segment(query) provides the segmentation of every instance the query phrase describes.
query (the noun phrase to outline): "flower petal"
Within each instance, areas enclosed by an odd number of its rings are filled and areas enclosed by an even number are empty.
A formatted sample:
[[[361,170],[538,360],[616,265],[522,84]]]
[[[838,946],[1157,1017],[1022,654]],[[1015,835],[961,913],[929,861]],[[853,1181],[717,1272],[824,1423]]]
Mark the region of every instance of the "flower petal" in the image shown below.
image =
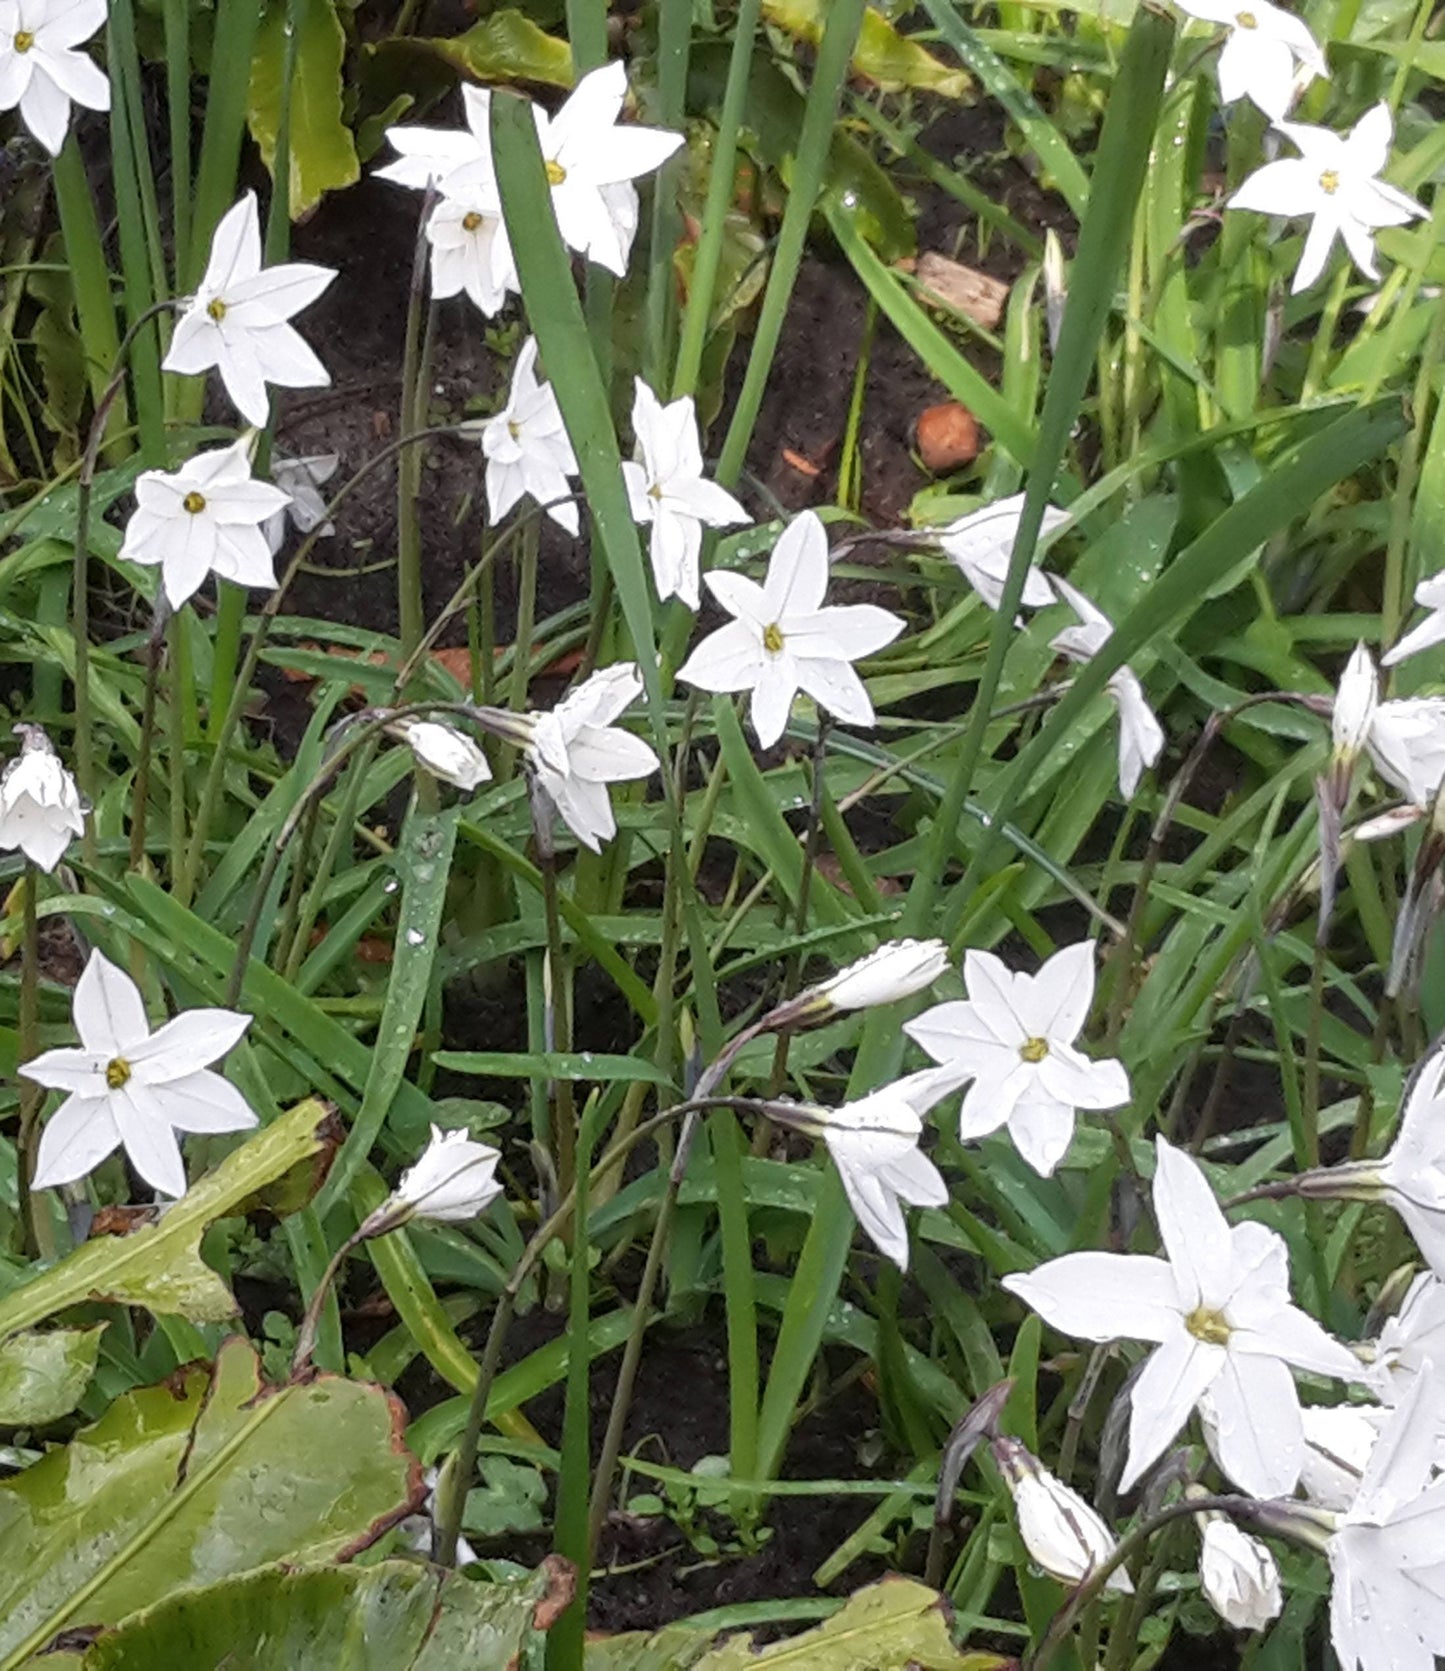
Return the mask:
[[[1177,1289],[1170,1266],[1157,1257],[1086,1251],[1066,1255],[1043,1264],[1032,1273],[1004,1276],[1002,1286],[1024,1300],[1052,1327],[1073,1337],[1102,1342],[1121,1338],[1163,1342],[1182,1331]]]
[[[32,1189],[48,1188],[75,1181],[89,1173],[119,1147],[121,1135],[112,1115],[108,1097],[71,1096],[52,1114],[41,1134]]]
[[[1174,1330],[1147,1360],[1133,1386],[1130,1398],[1129,1449],[1119,1491],[1126,1493],[1159,1458],[1184,1425],[1205,1391],[1216,1381],[1226,1356],[1224,1348],[1197,1341],[1179,1325],[1176,1313]]]
[[[143,998],[137,984],[96,949],[91,955],[75,989],[72,1010],[74,1024],[85,1048],[108,1058],[125,1055],[148,1038],[150,1031]]]

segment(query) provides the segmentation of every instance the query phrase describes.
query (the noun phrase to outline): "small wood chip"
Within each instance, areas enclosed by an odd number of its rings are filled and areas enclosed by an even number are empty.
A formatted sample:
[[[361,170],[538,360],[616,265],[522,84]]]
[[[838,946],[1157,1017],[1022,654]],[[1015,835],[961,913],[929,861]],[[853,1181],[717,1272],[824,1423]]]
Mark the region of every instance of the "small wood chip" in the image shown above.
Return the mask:
[[[915,270],[916,279],[923,298],[970,318],[984,329],[993,330],[1000,324],[1009,292],[1008,285],[984,273],[937,253],[927,252],[918,258]]]

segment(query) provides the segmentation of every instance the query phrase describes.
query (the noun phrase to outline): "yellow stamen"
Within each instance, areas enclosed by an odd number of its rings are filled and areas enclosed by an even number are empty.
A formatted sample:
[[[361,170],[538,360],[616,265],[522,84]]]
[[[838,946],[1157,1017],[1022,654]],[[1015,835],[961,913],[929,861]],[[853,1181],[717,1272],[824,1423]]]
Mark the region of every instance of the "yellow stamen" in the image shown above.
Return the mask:
[[[132,1076],[132,1066],[123,1058],[117,1057],[109,1062],[104,1073],[108,1088],[113,1091],[117,1091],[126,1085]]]
[[[1231,1329],[1221,1312],[1200,1305],[1186,1318],[1185,1325],[1189,1334],[1203,1343],[1226,1346],[1231,1334]]]
[[[218,297],[209,302],[206,309],[207,314],[216,322],[222,321],[227,314],[227,305],[224,300]]]
[[[1338,190],[1340,183],[1340,176],[1336,170],[1325,170],[1320,177],[1320,187],[1327,195],[1332,195]]]
[[[193,490],[186,494],[182,502],[184,510],[193,515],[198,514],[206,508],[206,501],[203,495]]]
[[[779,625],[775,622],[767,625],[764,629],[762,639],[764,648],[771,653],[776,654],[783,650],[785,642],[784,636]]]
[[[547,180],[552,187],[559,186],[567,179],[567,171],[559,163],[549,160],[545,166]]]
[[[15,51],[22,54],[28,52],[34,46],[34,37],[32,32],[22,30],[16,33],[13,43]]]
[[[470,211],[465,214],[461,223],[464,231],[471,233],[475,232],[482,225],[483,217],[478,211]]]
[[[1242,11],[1236,14],[1236,23],[1239,27],[1252,30],[1258,27],[1257,17],[1250,11]]]
[[[1049,1055],[1049,1045],[1045,1038],[1035,1036],[1027,1039],[1019,1048],[1019,1053],[1022,1060],[1031,1064],[1038,1064]]]

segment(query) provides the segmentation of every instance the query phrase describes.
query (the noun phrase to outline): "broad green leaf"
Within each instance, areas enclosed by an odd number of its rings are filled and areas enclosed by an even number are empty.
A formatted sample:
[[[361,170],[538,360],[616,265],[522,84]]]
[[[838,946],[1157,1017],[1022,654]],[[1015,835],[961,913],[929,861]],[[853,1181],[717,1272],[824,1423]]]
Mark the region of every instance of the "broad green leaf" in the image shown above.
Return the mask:
[[[862,1666],[881,1671],[1003,1671],[1014,1662],[994,1653],[960,1650],[952,1644],[945,1598],[915,1580],[891,1575],[854,1593],[845,1606],[818,1628],[755,1651],[745,1637],[732,1638],[695,1662],[698,1671],[746,1671],[753,1667],[794,1667],[801,1671],[855,1671]]]
[[[971,78],[961,70],[944,65],[913,37],[901,34],[880,11],[870,7],[865,12],[851,66],[854,73],[887,93],[919,88],[954,99],[966,99],[972,88]],[[826,16],[826,0],[764,0],[763,13],[770,22],[816,46]]]
[[[424,1500],[421,1467],[401,1444],[402,1406],[380,1387],[327,1376],[274,1388],[262,1385],[256,1353],[243,1338],[225,1342],[212,1372],[193,1367],[161,1385],[126,1393],[92,1426],[0,1488],[0,1651],[18,1663],[64,1629],[111,1624],[178,1591],[198,1588],[277,1561],[331,1562],[363,1547]],[[151,1663],[183,1665],[207,1662],[182,1658]]]
[[[161,1667],[226,1667],[226,1671],[285,1671],[313,1667],[330,1671],[472,1671],[515,1664],[524,1646],[543,1628],[567,1579],[557,1564],[513,1582],[481,1582],[415,1562],[388,1560],[374,1565],[287,1571],[273,1568],[175,1597],[131,1618],[97,1640],[78,1662],[83,1671],[155,1671]]]
[[[105,1323],[86,1328],[24,1331],[0,1344],[0,1427],[31,1427],[53,1422],[73,1410],[83,1395],[95,1368]]]
[[[153,1312],[183,1315],[194,1321],[224,1321],[237,1313],[235,1300],[219,1276],[200,1257],[200,1240],[209,1223],[234,1212],[247,1200],[325,1147],[320,1129],[330,1112],[318,1099],[307,1099],[237,1148],[153,1223],[120,1238],[102,1237],[84,1244],[39,1276],[8,1294],[0,1304],[0,1340],[70,1306],[99,1299],[144,1306]]]
[[[247,122],[268,168],[274,169],[286,71],[288,14],[294,9],[299,15],[288,118],[289,174],[289,209],[293,221],[311,210],[327,191],[350,185],[359,178],[359,164],[352,134],[342,119],[342,72],[346,42],[333,0],[310,0],[296,8],[272,2],[257,34],[247,101]]]
[[[493,13],[456,37],[396,39],[382,43],[374,50],[378,60],[391,60],[387,70],[392,73],[409,58],[425,56],[447,65],[469,79],[490,83],[533,83],[570,89],[575,75],[571,49],[567,42],[547,34],[517,8],[506,8]]]

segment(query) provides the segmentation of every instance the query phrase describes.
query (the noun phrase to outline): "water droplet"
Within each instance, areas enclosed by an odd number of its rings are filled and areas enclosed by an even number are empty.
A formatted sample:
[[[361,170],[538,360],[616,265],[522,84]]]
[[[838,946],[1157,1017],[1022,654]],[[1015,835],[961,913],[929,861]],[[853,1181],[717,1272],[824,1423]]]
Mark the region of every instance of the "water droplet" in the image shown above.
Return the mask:
[[[414,946],[419,946],[423,944],[425,940],[425,935],[419,930],[415,928],[411,928],[406,931],[406,940],[409,945]]]
[[[399,889],[399,882],[394,876],[385,882],[383,887],[383,891],[388,894],[393,894]]]

